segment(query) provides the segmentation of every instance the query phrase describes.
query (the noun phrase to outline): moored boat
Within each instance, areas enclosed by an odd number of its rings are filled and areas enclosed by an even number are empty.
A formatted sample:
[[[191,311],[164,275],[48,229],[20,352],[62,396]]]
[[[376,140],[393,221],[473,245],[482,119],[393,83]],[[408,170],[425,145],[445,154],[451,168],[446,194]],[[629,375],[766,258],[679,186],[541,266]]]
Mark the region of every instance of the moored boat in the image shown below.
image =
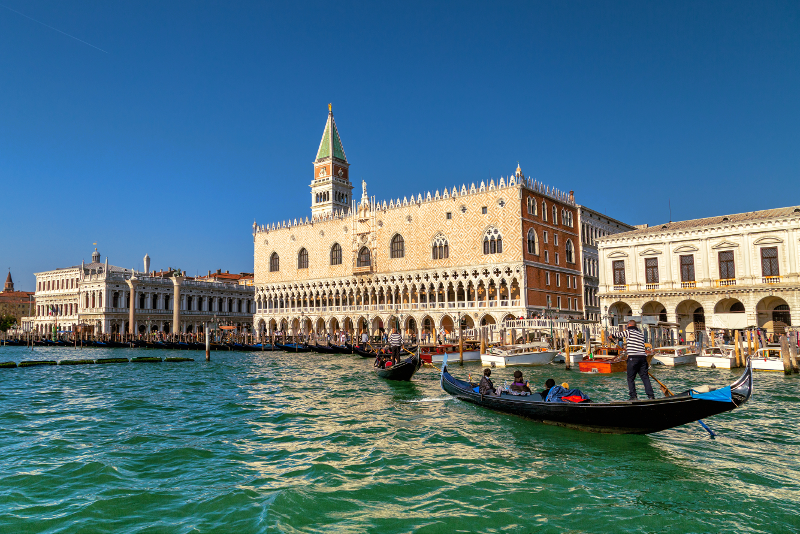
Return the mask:
[[[696,357],[696,361],[697,367],[716,368],[721,368],[730,369],[735,367],[735,357],[728,351],[726,351],[719,347],[707,347],[702,350],[701,354]]]
[[[667,366],[675,366],[691,364],[695,363],[698,353],[695,347],[684,345],[675,346],[661,347],[654,349],[653,359]]]
[[[420,357],[423,362],[428,363],[442,363],[445,354],[449,355],[451,359],[460,358],[458,345],[446,344],[441,345],[420,346]],[[466,345],[463,349],[463,360],[466,362],[477,362],[481,361],[480,351],[473,347],[467,348]]]
[[[784,371],[783,362],[779,348],[774,348],[768,347],[766,348],[762,348],[757,350],[751,359],[752,365],[754,370],[769,371]]]
[[[586,356],[586,351],[584,345],[569,345],[570,353],[570,361],[572,365],[575,365],[582,361]],[[562,349],[563,350],[558,351],[553,359],[553,363],[566,363],[566,351]]]
[[[549,349],[547,343],[537,342],[527,344],[500,346],[490,348],[487,354],[481,355],[481,364],[484,366],[497,367],[499,368],[511,366],[528,366],[545,365],[551,363],[557,351]]]
[[[588,359],[584,359],[578,363],[579,371],[585,373],[596,373],[607,374],[626,371],[627,366],[625,353],[620,348],[615,346],[607,347],[600,346],[593,349],[592,353]]]
[[[443,390],[461,400],[499,411],[519,415],[543,423],[592,432],[622,434],[647,434],[679,426],[735,409],[748,400],[752,390],[752,368],[749,364],[742,375],[731,385],[701,393],[691,390],[677,395],[656,399],[607,402],[545,402],[538,392],[528,396],[503,394],[499,396],[489,395],[485,396],[475,391],[477,384],[457,379],[449,374],[446,361],[442,365],[441,386]]]

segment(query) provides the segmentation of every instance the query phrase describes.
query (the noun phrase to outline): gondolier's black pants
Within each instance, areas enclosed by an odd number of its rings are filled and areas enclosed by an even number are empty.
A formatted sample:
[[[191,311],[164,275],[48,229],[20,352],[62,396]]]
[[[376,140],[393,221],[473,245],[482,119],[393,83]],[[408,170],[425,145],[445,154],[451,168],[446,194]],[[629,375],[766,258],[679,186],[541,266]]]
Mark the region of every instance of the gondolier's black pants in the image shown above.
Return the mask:
[[[638,374],[643,382],[646,394],[648,398],[654,398],[654,394],[648,373],[648,364],[645,356],[629,356],[627,360],[627,380],[630,399],[632,400],[637,398],[635,379]]]
[[[401,346],[391,346],[391,350],[392,358],[394,362],[398,362],[399,360],[400,350]]]

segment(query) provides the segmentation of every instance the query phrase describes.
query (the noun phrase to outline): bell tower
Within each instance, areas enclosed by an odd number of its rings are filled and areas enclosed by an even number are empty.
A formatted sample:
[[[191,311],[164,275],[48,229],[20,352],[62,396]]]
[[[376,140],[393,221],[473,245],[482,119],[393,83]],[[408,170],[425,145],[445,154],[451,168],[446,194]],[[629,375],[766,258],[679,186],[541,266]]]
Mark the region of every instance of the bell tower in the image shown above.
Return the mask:
[[[349,167],[332,112],[332,105],[329,103],[329,113],[314,165],[314,178],[311,184],[312,216],[339,212],[347,210],[351,202],[352,185],[349,179]]]

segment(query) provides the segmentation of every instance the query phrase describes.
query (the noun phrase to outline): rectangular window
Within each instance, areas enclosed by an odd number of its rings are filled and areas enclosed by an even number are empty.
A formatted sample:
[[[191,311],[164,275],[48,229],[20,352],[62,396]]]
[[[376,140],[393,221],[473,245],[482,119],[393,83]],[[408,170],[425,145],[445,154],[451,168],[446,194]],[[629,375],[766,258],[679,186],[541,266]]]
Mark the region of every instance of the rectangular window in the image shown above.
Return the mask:
[[[558,236],[554,231],[553,239],[554,237],[554,246],[558,246]]]
[[[624,260],[615,260],[612,265],[614,285],[626,285],[625,272],[625,267]]]
[[[557,298],[557,308],[559,308],[560,309],[562,305],[561,298],[559,295]]]
[[[547,272],[545,274],[545,279],[546,285],[550,285],[550,274],[551,273]]]
[[[658,258],[645,258],[646,284],[659,284],[658,265]]]
[[[560,274],[558,273],[556,273],[556,284],[559,288],[560,286]]]
[[[779,276],[778,252],[776,247],[765,247],[761,249],[762,275],[764,277],[775,277]]]
[[[487,214],[487,207],[485,206],[484,205],[481,209],[482,214]]]
[[[447,212],[446,215],[446,219],[450,220],[451,218],[452,220],[452,212]]]
[[[681,282],[691,282],[695,281],[694,256],[692,255],[680,255],[681,277]]]
[[[718,256],[719,260],[719,278],[723,280],[734,279],[736,278],[735,272],[734,251],[721,251]]]
[[[555,252],[555,264],[558,265],[559,265],[559,253],[557,252]]]
[[[543,233],[543,241],[546,245],[548,242],[548,233],[549,232],[545,231]]]
[[[549,263],[549,251],[544,251],[544,253],[545,263]]]

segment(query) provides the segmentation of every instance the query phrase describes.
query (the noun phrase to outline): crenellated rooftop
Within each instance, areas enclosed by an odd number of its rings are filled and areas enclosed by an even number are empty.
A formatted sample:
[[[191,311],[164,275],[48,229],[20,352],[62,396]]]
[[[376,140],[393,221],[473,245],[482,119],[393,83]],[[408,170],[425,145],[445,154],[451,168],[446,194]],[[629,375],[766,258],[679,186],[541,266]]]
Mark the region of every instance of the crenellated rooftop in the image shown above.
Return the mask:
[[[430,202],[434,202],[444,199],[467,196],[493,190],[515,187],[524,187],[540,195],[571,206],[576,206],[573,195],[554,188],[534,179],[522,176],[518,169],[518,175],[502,177],[495,183],[494,179],[490,179],[488,184],[482,180],[478,186],[473,182],[470,186],[463,184],[460,188],[456,186],[432,193],[428,191],[425,195],[419,194],[387,201],[377,202],[373,200],[368,204],[370,211],[395,209]],[[254,221],[253,226],[253,236],[278,229],[294,227],[326,221],[335,220],[343,220],[355,216],[359,203],[353,199],[349,210],[298,219],[286,220],[271,224],[259,225]]]

